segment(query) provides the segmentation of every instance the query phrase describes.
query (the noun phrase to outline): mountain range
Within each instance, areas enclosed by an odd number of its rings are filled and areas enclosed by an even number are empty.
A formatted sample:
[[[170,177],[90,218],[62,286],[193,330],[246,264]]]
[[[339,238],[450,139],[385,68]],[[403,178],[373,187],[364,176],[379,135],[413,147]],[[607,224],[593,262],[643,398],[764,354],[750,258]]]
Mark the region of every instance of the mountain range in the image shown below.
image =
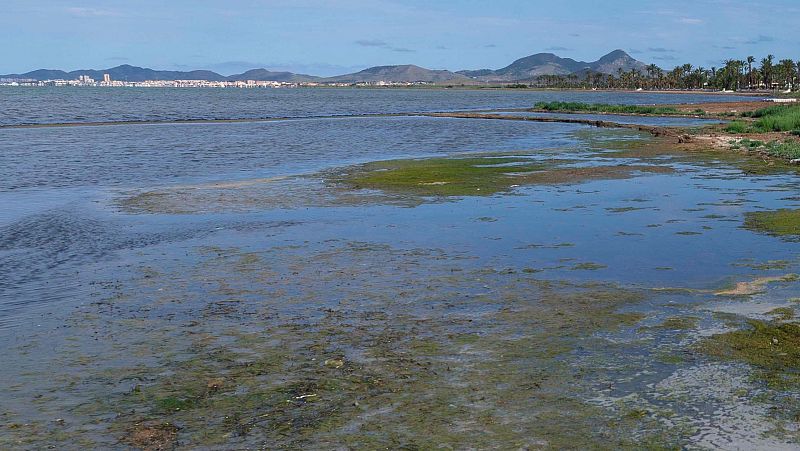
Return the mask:
[[[492,82],[507,83],[530,80],[543,75],[574,75],[583,76],[590,71],[605,74],[616,75],[619,69],[626,71],[633,69],[644,70],[645,64],[636,60],[622,50],[616,50],[593,62],[576,61],[569,58],[563,58],[551,53],[539,53],[519,59],[501,69],[466,70],[455,72],[444,70],[433,70],[411,65],[376,66],[355,73],[325,78],[289,72],[275,72],[264,69],[254,69],[240,74],[225,76],[212,71],[203,70],[187,71],[161,71],[128,65],[123,65],[105,70],[79,70],[68,72],[57,70],[41,69],[22,74],[0,75],[0,78],[10,78],[44,80],[61,79],[75,79],[84,74],[96,80],[102,80],[104,74],[108,73],[113,80],[136,82],[148,80],[185,80],[240,81],[246,80],[292,82],[347,83],[376,82],[380,81],[393,82],[470,83]]]

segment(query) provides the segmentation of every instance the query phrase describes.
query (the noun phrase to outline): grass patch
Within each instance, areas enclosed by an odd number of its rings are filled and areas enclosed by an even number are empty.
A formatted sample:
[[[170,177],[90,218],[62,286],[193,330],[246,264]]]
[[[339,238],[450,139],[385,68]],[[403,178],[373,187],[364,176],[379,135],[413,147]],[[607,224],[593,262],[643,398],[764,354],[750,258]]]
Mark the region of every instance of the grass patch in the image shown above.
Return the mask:
[[[747,123],[740,121],[735,121],[728,124],[725,129],[729,133],[748,133],[750,129]]]
[[[652,106],[630,105],[623,105],[601,104],[597,103],[591,104],[575,102],[557,102],[539,102],[534,105],[534,109],[549,111],[589,112],[608,113],[637,114],[671,115],[678,114],[682,114],[682,112],[673,107]]]
[[[742,130],[735,133],[758,132],[786,132],[800,129],[800,106],[796,105],[789,106],[783,105],[776,105],[749,112],[742,113],[741,116],[756,119],[750,127],[742,122],[735,122],[728,125],[728,131],[733,126]]]
[[[779,236],[795,236],[800,235],[800,210],[792,209],[780,209],[782,210],[749,212],[745,216],[744,228],[754,231]]]
[[[750,320],[746,329],[734,331],[709,337],[699,343],[700,349],[709,355],[728,360],[743,361],[759,369],[759,376],[772,388],[787,388],[800,386],[800,324],[781,324],[754,320]]]

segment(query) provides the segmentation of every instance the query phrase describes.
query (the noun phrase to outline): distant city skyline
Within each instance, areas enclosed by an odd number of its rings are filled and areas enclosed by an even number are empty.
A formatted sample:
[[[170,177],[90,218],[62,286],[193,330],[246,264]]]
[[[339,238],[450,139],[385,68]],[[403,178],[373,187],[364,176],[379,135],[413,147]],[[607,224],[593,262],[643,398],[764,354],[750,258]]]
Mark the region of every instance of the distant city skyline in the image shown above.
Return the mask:
[[[224,2],[86,0],[80,1],[37,0],[4,0],[0,20],[4,33],[4,46],[0,48],[0,73],[21,73],[42,68],[71,70],[110,67],[125,64],[168,70],[208,69],[227,75],[258,67],[327,76],[347,73],[377,65],[414,64],[433,69],[459,70],[503,67],[521,56],[547,51],[578,60],[592,61],[614,48],[624,49],[637,59],[667,68],[684,63],[707,67],[722,65],[722,59],[773,54],[778,58],[800,59],[800,32],[793,22],[800,14],[800,7],[795,0],[740,1],[724,0],[656,2],[628,0],[609,2],[578,0],[564,2],[495,0],[490,6],[486,1],[358,0],[231,0]]]

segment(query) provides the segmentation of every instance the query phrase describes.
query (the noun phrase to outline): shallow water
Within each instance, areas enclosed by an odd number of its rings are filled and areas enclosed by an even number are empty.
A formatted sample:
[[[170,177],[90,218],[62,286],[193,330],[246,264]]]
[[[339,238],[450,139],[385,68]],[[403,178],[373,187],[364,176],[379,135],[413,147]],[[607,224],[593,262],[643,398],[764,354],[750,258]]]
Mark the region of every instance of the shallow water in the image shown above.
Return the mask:
[[[792,414],[797,391],[765,388],[746,364],[714,360],[691,348],[702,337],[740,326],[743,318],[770,318],[769,311],[800,297],[800,285],[792,280],[766,284],[759,293],[742,297],[715,295],[737,282],[800,272],[800,243],[742,228],[745,212],[797,207],[798,176],[790,171],[748,176],[750,161],[735,155],[682,153],[649,146],[653,139],[641,133],[568,124],[415,117],[375,117],[230,124],[172,124],[0,130],[0,343],[4,350],[0,394],[0,448],[128,447],[145,424],[175,423],[178,444],[207,449],[305,447],[565,447],[602,443],[621,448],[649,445],[743,448],[794,447],[798,438]],[[400,193],[363,192],[332,185],[328,179],[341,168],[368,161],[474,153],[512,152],[557,167],[594,167],[627,164],[667,167],[673,171],[523,185],[494,195],[435,199]],[[517,94],[456,92],[451,109],[512,107]],[[351,91],[331,96],[379,96],[384,109],[417,95],[415,108],[449,91]],[[660,326],[672,318],[697,317],[696,325],[678,329]],[[149,201],[132,208],[131,200],[144,193]]]

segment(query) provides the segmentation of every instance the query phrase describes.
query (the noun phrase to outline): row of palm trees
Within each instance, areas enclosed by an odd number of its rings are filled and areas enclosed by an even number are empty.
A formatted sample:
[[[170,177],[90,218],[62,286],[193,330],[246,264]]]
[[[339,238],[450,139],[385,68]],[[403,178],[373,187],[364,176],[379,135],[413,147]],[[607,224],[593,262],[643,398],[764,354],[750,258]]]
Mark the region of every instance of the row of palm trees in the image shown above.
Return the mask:
[[[774,55],[768,55],[756,66],[756,58],[750,55],[744,60],[725,59],[723,67],[706,69],[702,67],[694,67],[690,64],[684,64],[667,71],[654,64],[647,65],[643,71],[635,69],[627,71],[619,69],[616,75],[605,74],[591,71],[579,76],[575,74],[563,75],[545,75],[537,77],[531,85],[541,87],[574,87],[612,89],[706,89],[729,90],[788,90],[800,88],[800,60],[782,59],[776,63]]]

